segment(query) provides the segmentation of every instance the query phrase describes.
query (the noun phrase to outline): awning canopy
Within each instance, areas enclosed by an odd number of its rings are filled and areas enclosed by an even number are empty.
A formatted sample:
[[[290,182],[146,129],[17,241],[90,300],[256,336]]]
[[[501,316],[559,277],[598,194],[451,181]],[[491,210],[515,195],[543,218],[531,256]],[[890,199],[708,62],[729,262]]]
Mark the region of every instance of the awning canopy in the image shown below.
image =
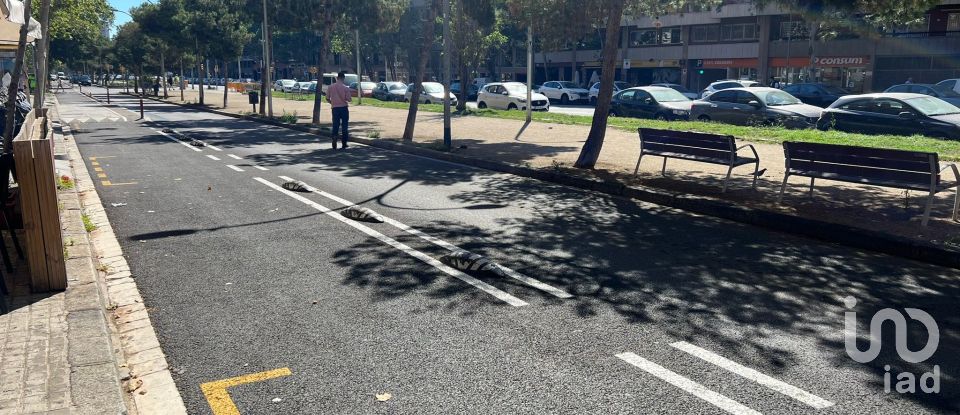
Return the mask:
[[[0,0],[0,29],[0,51],[9,50],[16,50],[19,42],[19,32],[24,20],[24,5],[22,1],[18,0]],[[27,40],[30,43],[42,37],[40,24],[37,20],[30,18],[29,30]]]

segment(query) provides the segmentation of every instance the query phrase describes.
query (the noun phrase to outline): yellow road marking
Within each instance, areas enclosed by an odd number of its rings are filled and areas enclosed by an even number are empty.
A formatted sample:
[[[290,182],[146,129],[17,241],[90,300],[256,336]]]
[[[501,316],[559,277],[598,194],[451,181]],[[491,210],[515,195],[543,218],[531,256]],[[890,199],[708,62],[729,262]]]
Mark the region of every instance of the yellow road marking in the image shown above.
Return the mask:
[[[103,173],[99,173],[97,174],[98,178],[105,179],[107,178],[107,175]]]
[[[291,375],[290,368],[283,368],[240,376],[201,384],[200,386],[212,410],[214,415],[239,415],[240,413],[238,409],[230,397],[227,388],[240,385],[258,382]]]
[[[113,183],[107,180],[102,180],[102,184],[105,186],[113,186],[132,185],[137,184],[137,182],[117,183]]]
[[[102,173],[104,170],[100,167],[94,167],[94,170],[99,173]]]
[[[100,166],[99,162],[95,161],[91,161],[91,163],[94,167],[95,165],[95,169],[99,167],[96,166]]]

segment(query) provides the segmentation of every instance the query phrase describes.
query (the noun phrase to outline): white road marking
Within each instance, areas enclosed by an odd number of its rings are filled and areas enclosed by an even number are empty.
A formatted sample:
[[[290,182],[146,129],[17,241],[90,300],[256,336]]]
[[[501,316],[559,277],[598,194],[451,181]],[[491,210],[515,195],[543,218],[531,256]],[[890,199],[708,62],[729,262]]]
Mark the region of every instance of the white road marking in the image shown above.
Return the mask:
[[[245,171],[244,170],[234,165],[227,165],[227,167],[235,171],[241,172]]]
[[[269,169],[258,165],[254,165],[253,167],[259,170],[264,171],[268,171]]]
[[[201,152],[201,150],[193,146],[168,134],[158,130],[153,130],[160,134],[174,141],[179,143],[192,150],[196,152]]]
[[[232,154],[227,154],[229,158],[230,157],[237,160],[242,160],[243,158],[239,156]]]
[[[99,101],[89,96],[82,94],[81,95],[85,96],[89,99],[100,104],[103,108],[121,118],[124,122],[128,121],[126,117],[114,111]]]
[[[768,376],[760,372],[727,359],[714,353],[686,342],[681,341],[670,344],[671,346],[745,378],[756,382],[771,389],[817,409],[823,409],[834,405],[834,403],[824,399],[791,385]]]
[[[215,156],[211,155],[205,155],[209,158],[216,161],[220,161],[221,159]]]
[[[338,220],[374,238],[432,266],[441,271],[481,290],[515,307],[528,305],[526,302],[499,289],[450,267],[431,257],[406,245],[380,233],[373,229],[345,217],[336,212],[300,195],[287,190],[263,178],[258,177],[254,179],[276,191],[282,193]]]
[[[210,148],[216,151],[223,151],[223,150],[215,146],[204,142],[205,145]]]
[[[511,277],[527,285],[543,291],[560,298],[572,298],[572,295],[562,290],[525,275],[506,267],[501,264],[501,268]],[[448,242],[431,236],[400,222],[388,217],[383,216],[384,222],[419,238],[451,251],[458,251],[462,249]],[[307,185],[304,187],[310,191],[346,206],[352,206],[354,203],[311,186]],[[278,176],[282,179],[288,181],[293,181],[295,180],[287,176]]]
[[[702,385],[643,358],[633,353],[626,352],[615,355],[624,361],[641,369],[672,385],[677,387],[731,414],[761,415],[761,413],[723,395],[708,389]]]

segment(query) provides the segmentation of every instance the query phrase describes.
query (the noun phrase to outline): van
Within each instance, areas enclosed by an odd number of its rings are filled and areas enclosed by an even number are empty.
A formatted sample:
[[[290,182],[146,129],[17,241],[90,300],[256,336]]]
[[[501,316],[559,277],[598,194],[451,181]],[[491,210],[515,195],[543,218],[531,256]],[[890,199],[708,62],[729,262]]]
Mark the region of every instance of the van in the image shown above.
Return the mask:
[[[323,95],[326,95],[329,86],[336,82],[337,78],[337,73],[324,73],[322,77],[322,86],[321,91]],[[359,77],[355,74],[345,74],[344,84],[349,86],[350,84],[358,82]]]

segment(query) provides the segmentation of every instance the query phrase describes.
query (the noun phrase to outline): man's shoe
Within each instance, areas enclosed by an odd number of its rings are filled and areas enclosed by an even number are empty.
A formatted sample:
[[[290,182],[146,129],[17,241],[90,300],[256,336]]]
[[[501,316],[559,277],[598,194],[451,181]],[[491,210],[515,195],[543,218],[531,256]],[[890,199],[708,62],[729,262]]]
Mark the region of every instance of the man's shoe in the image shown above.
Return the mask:
[[[336,150],[337,148],[337,144],[335,140],[333,143],[332,141],[332,149]]]

